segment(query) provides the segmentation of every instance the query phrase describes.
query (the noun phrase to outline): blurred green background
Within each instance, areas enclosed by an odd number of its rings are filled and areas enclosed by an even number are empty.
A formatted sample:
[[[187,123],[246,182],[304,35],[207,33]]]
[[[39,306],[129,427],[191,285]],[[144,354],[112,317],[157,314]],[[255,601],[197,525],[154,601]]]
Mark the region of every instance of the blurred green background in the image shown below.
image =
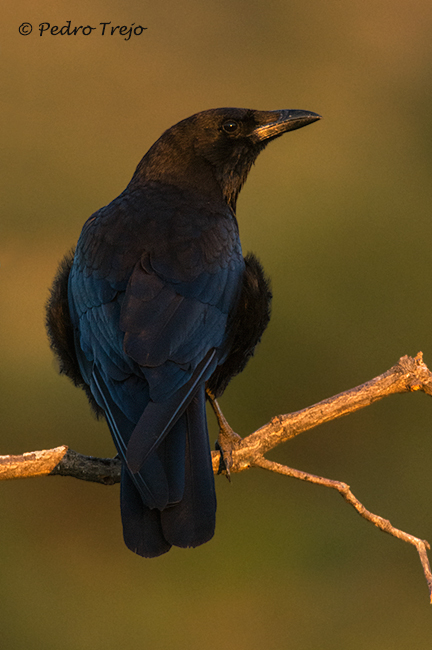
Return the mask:
[[[276,415],[299,409],[372,378],[391,367],[401,355],[422,352],[432,368],[430,244],[432,240],[431,200],[432,192],[432,5],[429,0],[309,0],[253,0],[129,2],[58,2],[18,0],[1,9],[2,203],[0,250],[0,355],[2,430],[0,455],[66,444],[83,453],[111,456],[114,449],[105,425],[91,418],[84,396],[56,373],[44,331],[44,302],[59,260],[74,243],[87,216],[122,192],[142,155],[167,127],[197,111],[220,106],[308,109],[323,114],[323,121],[279,139],[262,153],[239,199],[238,214],[244,250],[257,251],[274,282],[273,319],[256,356],[242,376],[233,381],[221,403],[235,430],[245,436]],[[214,540],[193,552],[176,549],[156,560],[144,560],[128,552],[122,541],[117,486],[109,488],[58,477],[1,483],[0,507],[0,632],[2,648],[109,650],[116,648],[277,650],[281,648],[393,650],[430,647],[432,625],[427,589],[415,549],[380,533],[328,490],[256,470],[234,476],[231,484],[217,477],[218,523]],[[431,428],[432,401],[423,394],[394,396],[350,417],[309,432],[271,453],[270,457],[304,470],[347,481],[366,506],[409,532],[432,541]],[[142,25],[148,28],[140,37],[38,35],[39,22],[62,26],[69,19],[73,25]],[[33,34],[21,37],[17,28],[25,21],[34,24]]]

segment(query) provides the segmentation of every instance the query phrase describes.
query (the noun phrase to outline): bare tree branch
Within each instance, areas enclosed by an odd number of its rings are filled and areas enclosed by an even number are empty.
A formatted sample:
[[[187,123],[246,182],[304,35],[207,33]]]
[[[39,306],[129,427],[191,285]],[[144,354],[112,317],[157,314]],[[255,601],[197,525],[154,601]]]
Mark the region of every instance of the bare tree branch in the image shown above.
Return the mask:
[[[4,480],[20,478],[25,478],[37,476],[49,475],[64,456],[68,449],[65,445],[53,449],[31,452],[27,452],[21,455],[12,455],[0,456],[0,480]]]
[[[429,591],[431,605],[432,603],[432,574],[427,554],[427,549],[431,550],[429,543],[394,527],[388,520],[367,510],[363,504],[358,500],[350,490],[350,486],[343,482],[329,479],[311,474],[276,463],[261,457],[255,460],[254,465],[270,471],[313,483],[337,490],[342,496],[363,518],[372,523],[384,532],[415,546],[419,554]]]
[[[408,356],[402,357],[397,364],[383,374],[361,385],[341,393],[302,410],[289,414],[274,417],[270,422],[247,437],[243,439],[240,449],[235,455],[237,459],[237,469],[232,468],[231,472],[240,471],[248,468],[243,462],[253,451],[257,454],[264,454],[280,444],[287,441],[305,431],[322,424],[349,414],[368,406],[377,401],[394,394],[421,390],[427,394],[432,396],[432,374],[423,361],[423,356],[420,351],[414,359]]]
[[[271,421],[250,435],[238,440],[232,450],[232,460],[231,473],[241,472],[251,467],[257,467],[335,489],[354,507],[361,516],[389,534],[415,546],[419,554],[432,602],[432,576],[426,549],[430,549],[429,543],[392,526],[389,521],[368,511],[353,494],[346,483],[317,476],[269,461],[263,456],[266,452],[307,430],[354,412],[392,394],[420,391],[432,396],[432,375],[424,361],[420,351],[415,358],[404,356],[388,371],[370,381],[294,413],[274,417]],[[121,462],[118,458],[106,459],[84,456],[63,446],[53,449],[26,453],[21,456],[0,456],[0,480],[47,475],[72,476],[79,479],[107,484],[120,482]],[[220,466],[220,452],[212,452],[213,469],[216,474]],[[213,407],[221,425],[227,424],[216,402]]]
[[[68,448],[63,457],[50,473],[52,475],[70,476],[78,478],[82,480],[101,483],[107,485],[112,485],[120,482],[122,461],[118,458],[101,458],[82,455]]]

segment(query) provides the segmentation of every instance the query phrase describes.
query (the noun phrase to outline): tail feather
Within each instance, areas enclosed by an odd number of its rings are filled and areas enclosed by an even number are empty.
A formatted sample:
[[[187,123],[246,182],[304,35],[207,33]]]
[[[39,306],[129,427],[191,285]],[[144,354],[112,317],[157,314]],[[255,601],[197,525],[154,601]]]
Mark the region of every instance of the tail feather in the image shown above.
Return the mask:
[[[164,469],[168,483],[168,488],[169,498],[168,505],[172,505],[181,501],[184,493],[185,479],[185,462],[187,427],[186,418],[180,418],[172,428],[168,434],[160,444],[157,450],[157,455]],[[143,469],[139,472],[143,474]],[[146,466],[147,461],[143,467]]]
[[[214,534],[215,527],[216,499],[213,473],[205,410],[205,392],[203,387],[193,399],[182,417],[185,421],[187,428],[185,463],[185,485],[183,497],[180,503],[161,511],[161,520],[164,537],[170,544],[181,547],[195,547],[208,541]]]
[[[161,525],[161,512],[157,509],[150,509],[145,505],[137,488],[127,469],[123,466],[122,470],[121,491],[121,512],[123,528],[123,534],[125,543],[128,548],[139,555],[147,558],[156,557],[165,553],[170,550],[171,544],[167,542],[164,536]]]

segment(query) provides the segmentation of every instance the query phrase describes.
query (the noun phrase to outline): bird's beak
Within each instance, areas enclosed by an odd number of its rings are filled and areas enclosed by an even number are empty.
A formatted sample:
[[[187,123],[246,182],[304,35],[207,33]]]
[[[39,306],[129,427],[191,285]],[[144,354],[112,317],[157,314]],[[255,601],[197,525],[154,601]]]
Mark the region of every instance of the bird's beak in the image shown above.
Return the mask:
[[[277,137],[288,131],[296,130],[321,119],[321,116],[313,112],[301,110],[289,110],[270,111],[274,115],[274,119],[265,124],[258,127],[253,131],[253,138],[257,143]]]

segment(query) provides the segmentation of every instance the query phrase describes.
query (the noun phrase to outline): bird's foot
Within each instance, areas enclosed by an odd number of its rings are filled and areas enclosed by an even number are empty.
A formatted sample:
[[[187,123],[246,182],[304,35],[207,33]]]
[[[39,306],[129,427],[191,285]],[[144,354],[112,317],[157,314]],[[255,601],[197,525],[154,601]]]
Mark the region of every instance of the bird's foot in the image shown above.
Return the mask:
[[[212,393],[207,389],[207,395],[217,418],[219,426],[219,433],[218,438],[215,444],[215,448],[220,452],[220,462],[218,472],[218,474],[225,473],[230,482],[230,473],[233,463],[233,451],[239,448],[242,439],[231,427],[224,416],[216,399]]]
[[[220,429],[218,438],[215,444],[215,449],[220,452],[220,462],[218,471],[218,475],[224,473],[229,481],[231,481],[231,470],[233,463],[233,452],[238,448],[242,438],[229,427],[228,431]]]

